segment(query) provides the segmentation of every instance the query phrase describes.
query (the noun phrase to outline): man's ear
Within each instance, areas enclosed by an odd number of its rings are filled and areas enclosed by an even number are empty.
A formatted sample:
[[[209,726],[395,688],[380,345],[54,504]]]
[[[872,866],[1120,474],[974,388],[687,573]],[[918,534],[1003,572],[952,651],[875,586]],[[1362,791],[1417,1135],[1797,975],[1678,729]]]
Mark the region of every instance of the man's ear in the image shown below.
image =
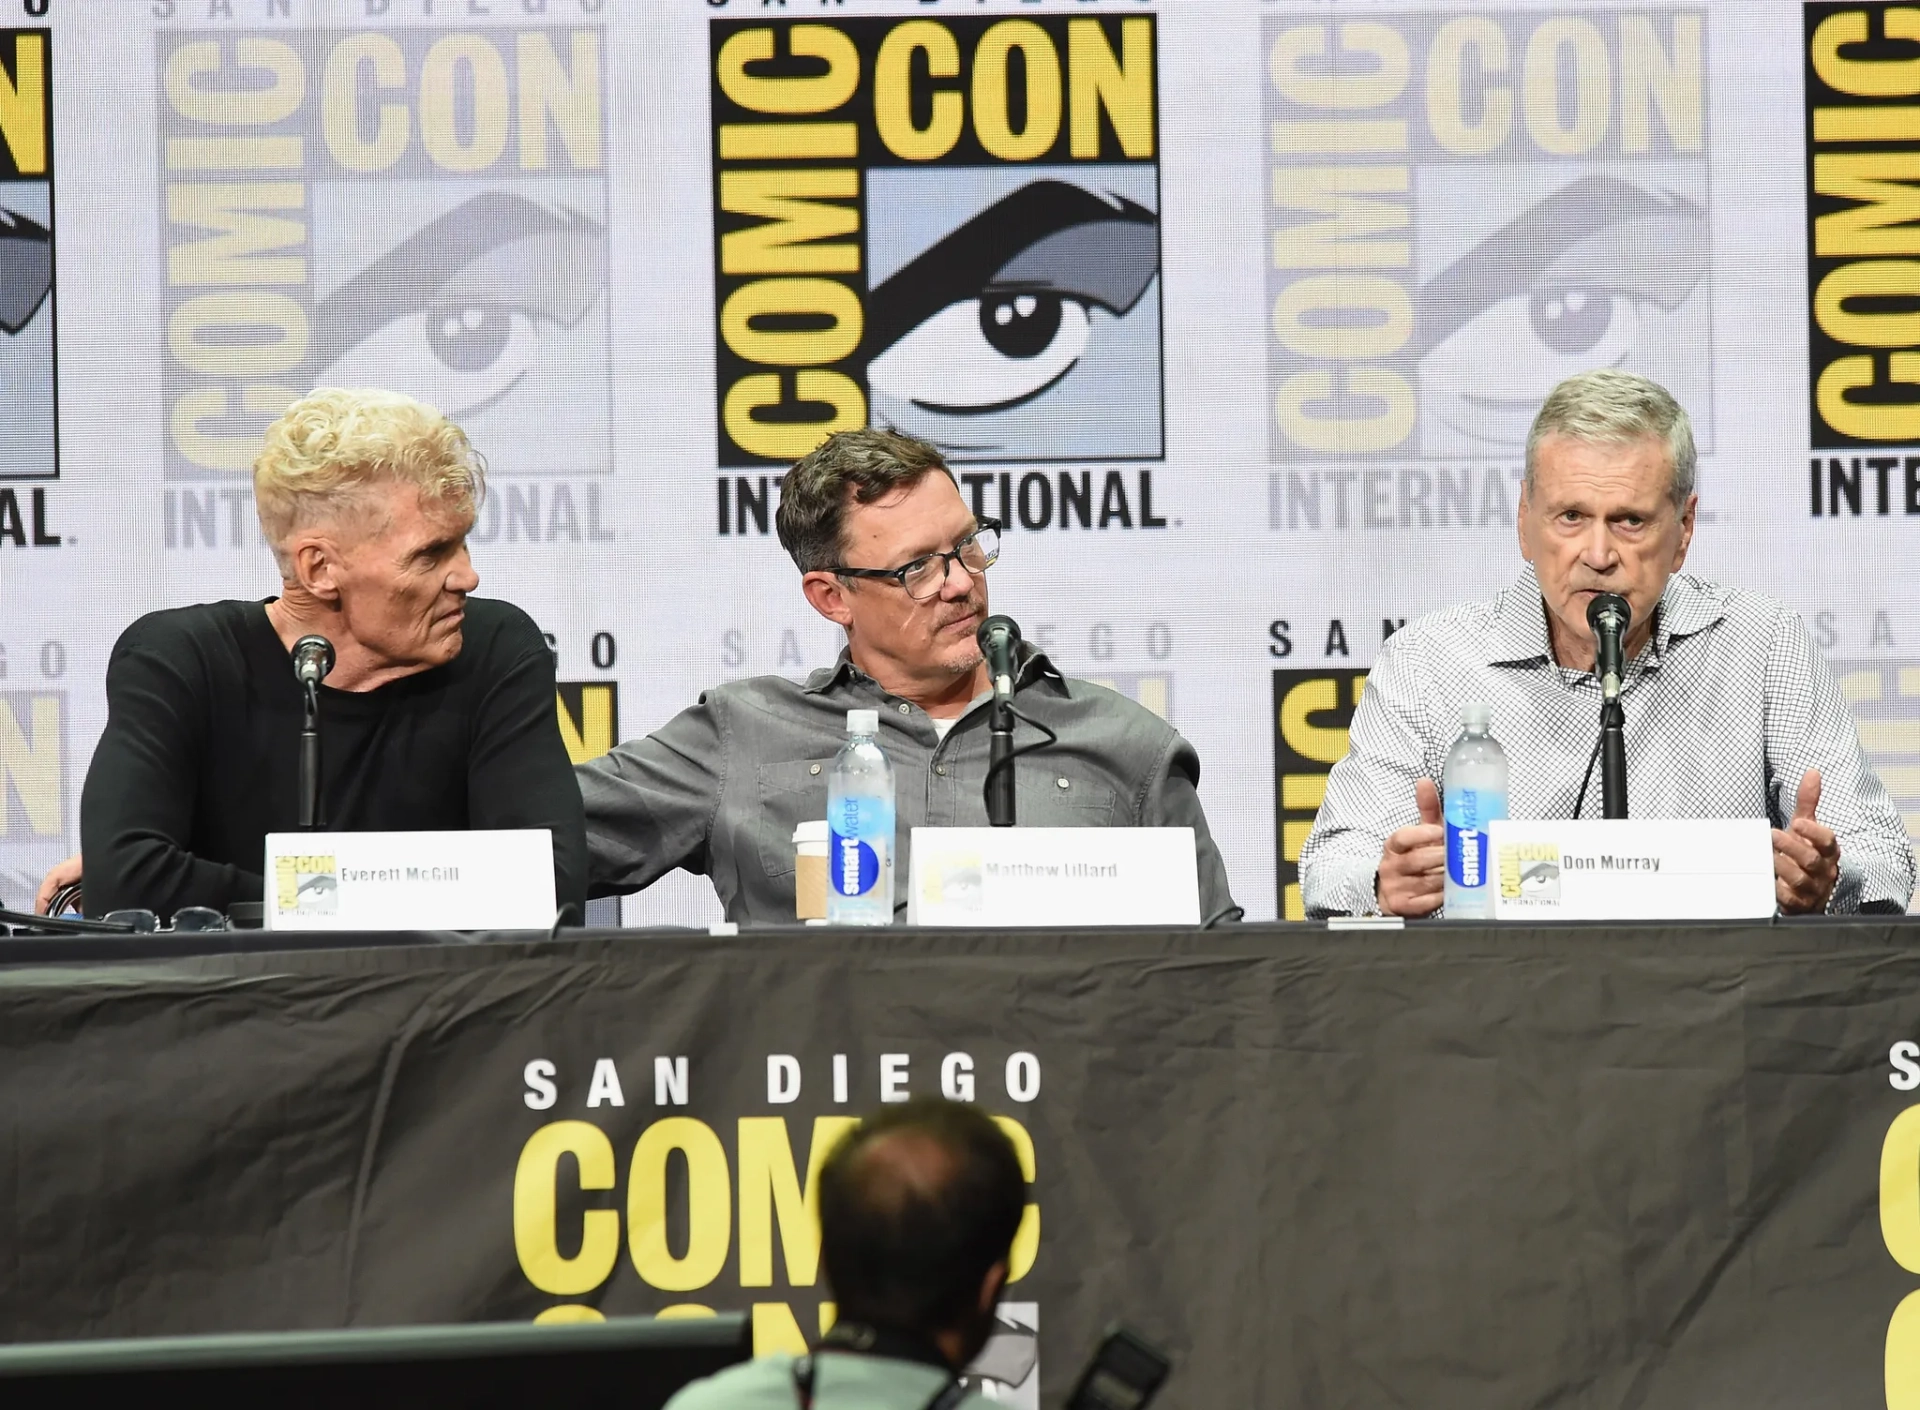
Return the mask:
[[[294,581],[304,592],[319,601],[331,604],[338,602],[341,593],[340,582],[341,559],[337,545],[324,534],[307,534],[298,538],[289,548]]]
[[[1680,514],[1680,541],[1678,551],[1670,570],[1677,573],[1684,564],[1695,528],[1698,495],[1690,495]]]
[[[1003,1260],[997,1262],[990,1267],[983,1280],[978,1306],[982,1314],[990,1311],[999,1301],[1006,1284],[1008,1269],[1008,1263]]]
[[[1528,521],[1530,505],[1529,490],[1523,481],[1517,512],[1516,525],[1518,539],[1522,560],[1530,563],[1534,561],[1534,553],[1530,542],[1529,525]]]
[[[809,603],[819,614],[845,628],[851,623],[853,613],[848,598],[850,586],[835,574],[824,570],[817,570],[803,574],[802,583],[803,593]]]

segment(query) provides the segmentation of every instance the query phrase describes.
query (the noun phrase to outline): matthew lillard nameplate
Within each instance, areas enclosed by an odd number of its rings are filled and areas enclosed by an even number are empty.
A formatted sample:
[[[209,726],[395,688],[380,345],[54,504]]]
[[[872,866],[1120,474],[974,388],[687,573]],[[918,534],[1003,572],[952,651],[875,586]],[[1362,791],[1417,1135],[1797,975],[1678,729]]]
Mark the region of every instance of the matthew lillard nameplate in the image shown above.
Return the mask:
[[[547,929],[554,919],[555,903],[551,834],[545,829],[512,830],[269,834],[266,840],[264,912],[266,927],[279,930],[507,929]]]
[[[1501,820],[1488,825],[1495,917],[1504,920],[1738,919],[1772,916],[1776,904],[1769,822],[1765,818],[1696,820],[1646,819],[1559,821]]]
[[[1193,925],[1201,922],[1195,849],[1192,828],[915,828],[911,832],[908,919],[911,924],[971,926]]]

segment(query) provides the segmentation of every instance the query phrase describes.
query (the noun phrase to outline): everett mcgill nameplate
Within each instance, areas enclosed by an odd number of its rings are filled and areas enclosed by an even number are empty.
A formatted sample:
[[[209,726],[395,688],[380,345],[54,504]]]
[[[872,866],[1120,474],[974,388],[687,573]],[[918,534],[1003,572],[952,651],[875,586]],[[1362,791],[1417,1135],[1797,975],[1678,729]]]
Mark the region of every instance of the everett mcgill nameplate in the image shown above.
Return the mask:
[[[266,838],[264,915],[268,930],[498,929],[547,929],[554,920],[555,902],[551,833],[545,829],[269,834]]]
[[[909,924],[970,926],[1193,925],[1201,921],[1194,840],[1192,828],[917,828],[912,829],[908,903]]]
[[[1503,920],[1622,920],[1762,918],[1774,914],[1776,902],[1769,822],[1762,818],[1698,820],[1648,819],[1561,821],[1499,820],[1488,825],[1495,918]]]

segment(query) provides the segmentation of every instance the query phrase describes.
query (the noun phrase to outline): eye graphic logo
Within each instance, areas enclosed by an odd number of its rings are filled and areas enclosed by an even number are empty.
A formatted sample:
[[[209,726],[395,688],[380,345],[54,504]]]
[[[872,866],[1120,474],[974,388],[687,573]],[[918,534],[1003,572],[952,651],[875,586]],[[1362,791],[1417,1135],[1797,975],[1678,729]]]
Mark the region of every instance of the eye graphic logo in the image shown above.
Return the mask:
[[[1704,17],[1696,10],[1643,13],[1383,16],[1332,24],[1272,17],[1267,24],[1270,166],[1269,271],[1272,459],[1293,464],[1361,457],[1456,460],[1519,456],[1538,404],[1561,378],[1596,367],[1624,367],[1663,382],[1690,410],[1703,449],[1711,449],[1709,188],[1706,163]],[[1427,522],[1426,474],[1418,474],[1418,500],[1398,506],[1398,523]]]
[[[602,33],[586,28],[543,29],[162,33],[157,53],[166,257],[168,478],[187,482],[248,471],[266,423],[314,385],[381,386],[421,398],[458,421],[502,477],[604,474],[612,465]]]
[[[52,183],[50,34],[45,30],[0,30],[0,479],[52,479],[57,477],[56,355],[54,325],[54,224]]]
[[[875,423],[931,440],[957,462],[1153,460],[1163,456],[1159,198],[1153,17],[851,20],[820,23],[713,22],[719,462],[729,468],[791,462],[833,431]]]

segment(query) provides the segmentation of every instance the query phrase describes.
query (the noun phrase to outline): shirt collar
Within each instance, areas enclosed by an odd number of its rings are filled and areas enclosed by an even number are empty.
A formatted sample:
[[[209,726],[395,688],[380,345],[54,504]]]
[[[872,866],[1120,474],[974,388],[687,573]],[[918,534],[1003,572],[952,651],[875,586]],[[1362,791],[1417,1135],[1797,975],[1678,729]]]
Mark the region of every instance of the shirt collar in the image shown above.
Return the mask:
[[[802,688],[806,694],[825,694],[846,685],[874,685],[873,679],[853,663],[849,648],[843,646],[835,664],[813,671]],[[1056,686],[1063,695],[1069,693],[1067,681],[1044,653],[1023,640],[1016,648],[1017,669],[1015,683],[1016,691],[1043,679]]]
[[[1527,563],[1518,579],[1495,600],[1493,620],[1486,637],[1487,665],[1521,665],[1552,661],[1546,609],[1534,567]],[[1668,653],[1673,642],[1702,631],[1721,621],[1726,613],[1726,592],[1685,574],[1675,574],[1669,578],[1658,605],[1652,646],[1655,659]]]

